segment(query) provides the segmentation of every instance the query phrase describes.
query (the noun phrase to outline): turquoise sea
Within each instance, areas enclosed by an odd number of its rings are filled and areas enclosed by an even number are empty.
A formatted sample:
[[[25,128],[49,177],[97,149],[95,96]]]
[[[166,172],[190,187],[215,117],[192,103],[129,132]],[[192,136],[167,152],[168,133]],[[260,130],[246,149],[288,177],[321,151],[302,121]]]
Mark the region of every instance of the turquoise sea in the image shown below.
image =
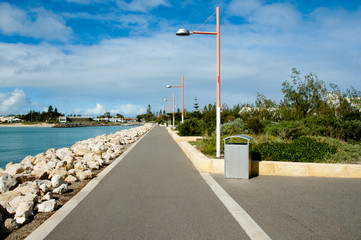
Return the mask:
[[[30,127],[0,127],[0,168],[5,168],[6,164],[11,161],[15,163],[21,162],[26,156],[30,155],[34,156],[39,153],[44,152],[49,148],[53,148],[57,149],[65,147],[70,147],[79,141],[95,137],[99,135],[114,133],[126,129],[132,128],[137,126],[98,126],[96,127],[63,128]]]

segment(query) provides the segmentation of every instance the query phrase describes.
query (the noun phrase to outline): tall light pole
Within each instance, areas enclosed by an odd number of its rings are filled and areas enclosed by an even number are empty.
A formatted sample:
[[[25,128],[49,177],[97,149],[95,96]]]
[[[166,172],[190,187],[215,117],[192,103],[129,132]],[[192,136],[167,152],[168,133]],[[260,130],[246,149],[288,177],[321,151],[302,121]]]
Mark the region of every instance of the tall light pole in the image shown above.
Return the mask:
[[[168,85],[165,87],[169,88],[176,87],[181,87],[182,89],[182,121],[181,121],[183,124],[184,120],[184,76],[182,76],[182,85],[180,86],[174,86]]]
[[[172,128],[174,131],[175,127],[174,125],[175,119],[175,108],[174,110],[175,106],[174,104],[175,100],[175,97],[173,92],[173,99],[164,99],[164,101],[173,101],[173,122],[172,126],[173,124]]]
[[[216,130],[216,156],[220,158],[220,146],[221,142],[220,135],[220,116],[221,118],[220,111],[220,18],[219,7],[217,7],[216,10],[216,32],[207,32],[195,31],[191,31],[184,29],[179,29],[176,34],[176,35],[181,36],[188,36],[192,34],[203,34],[216,35],[217,37],[217,103]]]

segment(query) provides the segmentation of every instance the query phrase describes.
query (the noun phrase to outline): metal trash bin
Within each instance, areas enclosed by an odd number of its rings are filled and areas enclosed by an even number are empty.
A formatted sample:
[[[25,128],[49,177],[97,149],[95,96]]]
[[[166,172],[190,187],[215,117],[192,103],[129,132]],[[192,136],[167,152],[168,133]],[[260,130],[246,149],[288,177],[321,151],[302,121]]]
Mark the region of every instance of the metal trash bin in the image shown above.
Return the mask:
[[[224,154],[225,178],[232,178],[249,179],[251,174],[251,142],[253,138],[245,135],[234,135],[236,136],[231,136],[224,139]],[[231,143],[226,141],[232,138],[239,138],[247,140],[247,143]]]

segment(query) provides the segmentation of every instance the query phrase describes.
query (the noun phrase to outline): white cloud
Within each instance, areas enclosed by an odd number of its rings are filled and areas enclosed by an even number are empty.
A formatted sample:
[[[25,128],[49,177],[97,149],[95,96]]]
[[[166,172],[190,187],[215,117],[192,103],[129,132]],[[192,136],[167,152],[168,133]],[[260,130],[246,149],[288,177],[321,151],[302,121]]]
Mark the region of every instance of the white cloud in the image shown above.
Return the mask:
[[[95,116],[102,115],[106,112],[106,108],[102,105],[98,103],[97,103],[95,107],[96,108],[90,108],[83,110],[79,110],[84,114],[82,115],[86,115]]]
[[[264,26],[276,28],[289,29],[293,27],[299,23],[301,14],[291,4],[283,3],[261,4],[259,0],[244,0],[246,1],[233,0],[229,5],[227,13],[232,16],[234,15],[242,17],[251,23],[259,25],[258,27]]]
[[[122,9],[127,11],[142,12],[146,12],[150,10],[154,9],[160,6],[169,6],[169,3],[165,0],[133,0],[129,3],[127,3],[122,0],[117,0],[117,3],[118,7]]]
[[[121,113],[119,114],[121,114],[125,116],[125,117],[129,116],[133,116],[133,117],[138,115],[143,114],[146,112],[146,108],[142,105],[126,104],[127,105],[123,105],[117,106],[113,109],[109,111],[113,114]]]
[[[29,102],[23,90],[16,89],[12,92],[4,93],[0,93],[0,115],[17,114],[21,111],[23,107],[28,106]]]
[[[66,41],[70,38],[72,32],[71,28],[67,27],[62,19],[58,16],[53,13],[42,8],[35,8],[28,11],[28,12],[24,10],[6,3],[0,3],[0,30],[3,34],[8,35],[17,35],[39,39]]]

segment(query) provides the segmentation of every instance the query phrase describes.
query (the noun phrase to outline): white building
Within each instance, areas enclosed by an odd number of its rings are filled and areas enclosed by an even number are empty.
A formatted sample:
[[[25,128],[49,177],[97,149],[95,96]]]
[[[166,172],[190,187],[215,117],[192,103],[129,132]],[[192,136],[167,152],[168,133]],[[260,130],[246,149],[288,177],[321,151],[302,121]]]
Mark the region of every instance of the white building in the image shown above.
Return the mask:
[[[7,117],[0,116],[0,122],[6,122],[10,123],[21,122],[21,119],[17,118],[13,116]]]

